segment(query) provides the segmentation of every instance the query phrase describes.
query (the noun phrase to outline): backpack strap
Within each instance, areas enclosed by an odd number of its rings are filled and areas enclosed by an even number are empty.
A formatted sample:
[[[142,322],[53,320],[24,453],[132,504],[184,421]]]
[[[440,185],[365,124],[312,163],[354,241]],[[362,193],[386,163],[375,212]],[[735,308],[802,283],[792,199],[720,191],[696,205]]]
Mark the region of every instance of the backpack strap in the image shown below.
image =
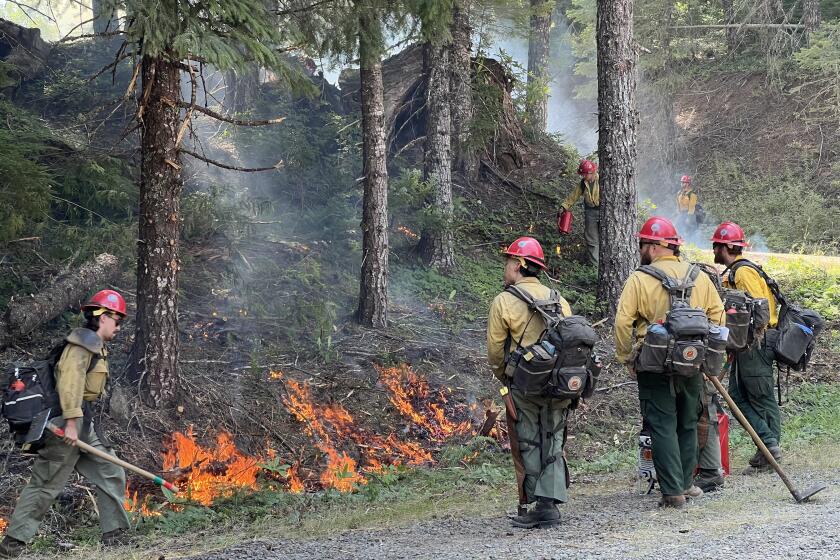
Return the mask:
[[[692,263],[687,271],[683,279],[678,281],[677,279],[667,274],[662,270],[651,265],[642,265],[636,270],[645,273],[658,279],[669,294],[672,309],[674,302],[678,300],[688,302],[690,299],[692,291],[700,272],[700,268]]]
[[[557,324],[559,320],[565,317],[560,303],[561,299],[559,292],[551,288],[548,299],[535,299],[531,294],[515,285],[506,287],[505,291],[512,294],[527,304],[530,310],[537,312],[541,315],[545,322],[547,328],[551,327]]]
[[[765,272],[761,266],[747,259],[739,259],[724,270],[724,274],[728,274],[728,282],[731,287],[736,287],[735,278],[737,270],[742,266],[746,266],[756,271],[765,282],[776,300],[778,305],[787,307],[787,301],[781,293],[778,283]]]

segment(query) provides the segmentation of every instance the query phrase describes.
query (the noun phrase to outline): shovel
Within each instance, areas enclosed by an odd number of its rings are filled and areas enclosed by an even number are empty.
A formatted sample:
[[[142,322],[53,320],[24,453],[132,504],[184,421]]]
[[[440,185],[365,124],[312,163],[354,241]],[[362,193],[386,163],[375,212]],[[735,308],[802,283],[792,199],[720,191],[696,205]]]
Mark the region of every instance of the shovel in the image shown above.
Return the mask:
[[[749,434],[758,448],[782,480],[794,498],[797,503],[803,503],[819,492],[827,488],[826,484],[818,484],[811,488],[805,491],[798,490],[772,455],[766,446],[746,419],[731,397],[717,378],[712,376],[705,376],[724,398],[735,416],[739,422]]]
[[[90,445],[78,439],[75,445],[82,451],[117,465],[152,481],[164,489],[164,493],[170,492],[176,495],[179,491],[177,486],[148,471],[120,459]],[[41,439],[45,430],[49,431],[60,438],[64,438],[64,430],[50,422],[51,409],[46,409],[37,415],[32,421],[24,442],[23,449],[27,449],[33,443]],[[171,498],[168,494],[166,498]]]

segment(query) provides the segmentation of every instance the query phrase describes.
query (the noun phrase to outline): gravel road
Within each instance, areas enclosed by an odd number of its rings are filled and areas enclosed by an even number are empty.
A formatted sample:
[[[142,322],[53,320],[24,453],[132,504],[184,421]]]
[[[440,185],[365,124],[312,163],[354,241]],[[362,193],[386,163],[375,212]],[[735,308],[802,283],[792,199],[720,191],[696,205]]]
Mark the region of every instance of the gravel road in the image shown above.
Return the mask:
[[[727,479],[727,488],[722,492],[700,498],[681,511],[661,510],[656,506],[657,496],[639,496],[630,482],[613,478],[572,486],[571,502],[562,506],[563,526],[548,530],[521,530],[511,528],[503,513],[477,518],[445,516],[395,528],[353,531],[334,536],[302,540],[285,539],[252,541],[219,551],[191,557],[196,560],[241,560],[257,558],[268,560],[307,560],[332,558],[449,559],[624,559],[629,558],[766,560],[772,558],[840,559],[840,468],[790,473],[803,490],[819,481],[829,483],[829,488],[814,497],[810,503],[796,504],[778,478],[769,474],[749,477],[735,475]]]

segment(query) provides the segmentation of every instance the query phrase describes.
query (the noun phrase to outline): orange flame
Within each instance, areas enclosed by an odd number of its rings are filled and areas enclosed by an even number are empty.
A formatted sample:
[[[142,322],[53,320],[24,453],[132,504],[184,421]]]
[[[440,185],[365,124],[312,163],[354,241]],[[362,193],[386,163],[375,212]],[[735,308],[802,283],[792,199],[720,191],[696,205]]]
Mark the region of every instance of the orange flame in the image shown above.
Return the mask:
[[[299,475],[299,471],[300,465],[296,464],[290,467],[287,472],[287,478],[289,482],[289,490],[291,493],[298,494],[303,492],[305,488],[302,480]]]
[[[126,488],[126,493],[124,503],[124,509],[129,512],[139,511],[143,517],[154,516],[158,516],[162,515],[160,511],[155,511],[149,508],[148,496],[144,499],[139,499],[137,490],[132,492],[128,485]]]
[[[386,386],[390,393],[389,399],[394,406],[401,415],[427,431],[429,437],[432,441],[441,442],[451,437],[468,433],[471,429],[471,422],[467,420],[456,424],[448,418],[442,405],[448,403],[444,391],[438,391],[434,396],[430,392],[428,381],[423,377],[414,372],[410,366],[404,364],[397,367],[387,368],[376,367],[381,379]]]
[[[416,233],[404,225],[399,226],[395,229],[410,239],[415,240],[419,239],[420,235]]]
[[[190,499],[205,505],[210,505],[215,498],[231,495],[236,488],[256,488],[260,459],[247,456],[239,452],[228,433],[224,432],[219,433],[215,448],[203,447],[196,442],[191,427],[186,434],[178,432],[173,435],[169,449],[163,455],[163,470],[179,469],[187,474],[179,478],[178,483]]]
[[[0,518],[0,533],[4,533],[8,524],[6,519],[2,518]]]

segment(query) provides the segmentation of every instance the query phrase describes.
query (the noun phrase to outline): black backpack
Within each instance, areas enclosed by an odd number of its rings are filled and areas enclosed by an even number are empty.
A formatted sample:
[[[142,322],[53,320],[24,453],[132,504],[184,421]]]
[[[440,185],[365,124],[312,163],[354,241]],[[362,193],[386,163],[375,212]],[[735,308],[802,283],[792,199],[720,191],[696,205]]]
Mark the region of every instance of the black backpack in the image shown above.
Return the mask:
[[[807,367],[816,344],[817,337],[823,329],[825,322],[818,312],[791,303],[782,295],[777,282],[766,273],[760,265],[746,259],[740,259],[732,264],[728,269],[728,281],[731,286],[735,286],[735,273],[741,266],[747,266],[756,271],[767,284],[777,303],[780,307],[777,331],[767,331],[767,346],[773,349],[777,362],[781,365],[785,365],[796,371],[804,371]]]
[[[506,362],[506,374],[512,378],[512,385],[527,396],[542,396],[557,399],[568,399],[589,398],[594,392],[602,365],[593,348],[599,339],[590,323],[582,316],[574,315],[567,317],[563,315],[559,294],[552,289],[548,300],[536,300],[526,291],[511,285],[506,290],[527,304],[532,313],[530,320],[538,314],[545,323],[545,328],[536,343],[523,347],[520,339],[515,350],[509,353]]]
[[[62,415],[55,383],[54,369],[67,343],[63,342],[50,351],[46,358],[26,365],[14,365],[4,375],[2,404],[0,415],[9,423],[9,431],[18,446],[23,444],[33,419],[45,410],[50,409],[50,419]]]
[[[729,331],[728,335],[727,350],[738,352],[746,349],[759,339],[761,334],[767,328],[770,318],[769,302],[763,298],[754,298],[745,292],[736,289],[723,287],[720,275],[715,267],[707,264],[694,262],[711,280],[721,298],[726,315],[725,320],[725,325]]]
[[[713,376],[719,376],[725,360],[726,340],[722,339],[720,329],[709,321],[704,310],[691,306],[690,300],[691,294],[701,270],[699,266],[691,265],[682,281],[670,276],[660,269],[651,265],[642,265],[637,270],[658,279],[669,295],[670,305],[663,324],[653,323],[648,328],[635,363],[637,372],[656,373],[686,377],[691,377],[704,373]]]

